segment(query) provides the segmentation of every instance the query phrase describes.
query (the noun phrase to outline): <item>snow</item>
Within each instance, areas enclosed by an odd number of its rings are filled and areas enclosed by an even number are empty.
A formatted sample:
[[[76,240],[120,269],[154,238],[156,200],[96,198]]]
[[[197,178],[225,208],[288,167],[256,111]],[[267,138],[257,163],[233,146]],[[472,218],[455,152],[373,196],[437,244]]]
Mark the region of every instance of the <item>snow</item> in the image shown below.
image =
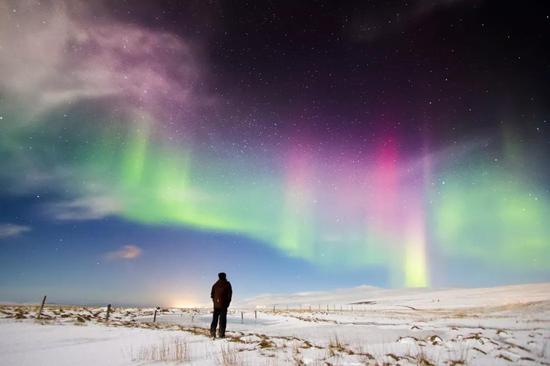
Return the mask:
[[[0,305],[0,365],[171,365],[176,363],[194,365],[375,365],[384,363],[406,365],[428,364],[511,365],[550,365],[550,283],[478,289],[419,289],[387,290],[365,286],[328,292],[311,292],[296,294],[263,295],[234,305],[228,316],[227,339],[214,341],[207,336],[210,319],[210,309],[162,309],[152,324],[153,309],[115,308],[108,322],[104,321],[106,308],[50,305],[45,310],[42,319],[36,319],[37,305]]]

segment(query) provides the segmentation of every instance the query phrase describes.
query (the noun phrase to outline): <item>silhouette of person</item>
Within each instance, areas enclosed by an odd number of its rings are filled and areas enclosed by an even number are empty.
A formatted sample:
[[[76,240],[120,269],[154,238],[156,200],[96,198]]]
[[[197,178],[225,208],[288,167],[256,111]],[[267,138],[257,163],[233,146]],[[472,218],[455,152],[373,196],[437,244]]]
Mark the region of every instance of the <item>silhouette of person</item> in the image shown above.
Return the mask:
[[[224,339],[225,335],[226,323],[227,310],[230,304],[232,297],[232,288],[230,282],[226,278],[226,274],[222,272],[218,274],[219,280],[212,286],[211,297],[213,301],[213,319],[211,324],[210,333],[214,339],[216,336],[216,330],[218,323],[218,317],[219,319],[219,337]]]

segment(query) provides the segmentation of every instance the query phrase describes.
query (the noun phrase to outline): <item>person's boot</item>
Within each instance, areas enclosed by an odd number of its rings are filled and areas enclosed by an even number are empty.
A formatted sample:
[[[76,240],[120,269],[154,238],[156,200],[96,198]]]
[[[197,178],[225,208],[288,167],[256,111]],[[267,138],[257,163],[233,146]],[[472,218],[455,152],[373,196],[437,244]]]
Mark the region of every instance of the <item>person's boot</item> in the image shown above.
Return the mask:
[[[223,332],[224,333],[220,332],[219,333],[219,338],[225,338],[225,333]]]
[[[212,338],[216,338],[216,334],[215,330],[210,329],[212,330],[210,330],[210,335]]]

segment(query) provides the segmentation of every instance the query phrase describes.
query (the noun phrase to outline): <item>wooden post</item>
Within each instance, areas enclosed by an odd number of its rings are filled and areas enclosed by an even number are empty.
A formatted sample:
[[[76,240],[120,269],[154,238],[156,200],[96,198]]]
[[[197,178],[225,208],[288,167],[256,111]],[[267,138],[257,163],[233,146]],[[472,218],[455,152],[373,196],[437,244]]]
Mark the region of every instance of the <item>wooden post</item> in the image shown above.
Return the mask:
[[[273,305],[273,313],[275,313],[275,305]]]
[[[44,306],[46,299],[46,294],[43,298],[39,311],[37,317],[37,319],[40,319],[41,317]]]
[[[329,312],[329,305],[327,303],[327,312]]]
[[[107,309],[106,316],[105,320],[108,321],[109,321],[109,317],[111,310],[111,304],[108,304]]]
[[[309,305],[309,312],[311,312],[311,305]]]
[[[241,312],[241,323],[244,323],[244,314],[245,313]]]
[[[157,309],[156,308],[154,312],[153,323],[157,322],[156,321],[157,313]]]
[[[257,310],[254,311],[255,315],[255,320],[257,320]]]

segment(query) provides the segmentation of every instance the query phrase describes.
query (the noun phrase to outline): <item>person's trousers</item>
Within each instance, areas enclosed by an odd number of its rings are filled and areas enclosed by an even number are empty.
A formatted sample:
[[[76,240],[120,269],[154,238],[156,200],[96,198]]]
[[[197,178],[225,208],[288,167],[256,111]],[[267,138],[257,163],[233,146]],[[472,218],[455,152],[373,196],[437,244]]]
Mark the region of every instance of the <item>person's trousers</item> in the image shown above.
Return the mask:
[[[212,336],[215,336],[216,329],[218,324],[218,317],[219,319],[219,334],[220,338],[225,336],[226,322],[227,312],[227,308],[214,308],[213,314],[213,318],[210,331]]]

